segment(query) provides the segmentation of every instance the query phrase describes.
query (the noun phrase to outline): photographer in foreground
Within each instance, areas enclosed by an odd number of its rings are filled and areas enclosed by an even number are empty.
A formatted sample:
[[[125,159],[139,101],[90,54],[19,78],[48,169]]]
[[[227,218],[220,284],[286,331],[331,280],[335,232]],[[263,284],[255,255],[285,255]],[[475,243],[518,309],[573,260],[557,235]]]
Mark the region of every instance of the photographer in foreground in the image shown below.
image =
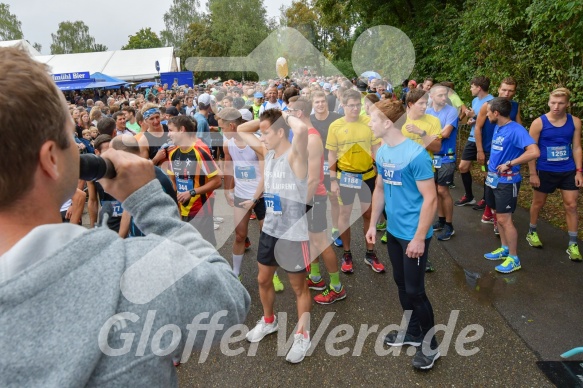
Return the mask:
[[[180,220],[174,203],[162,190],[150,161],[113,149],[103,153],[115,166],[117,177],[100,181],[106,191],[120,201],[146,236],[138,239],[123,240],[114,232],[106,228],[88,230],[77,225],[61,223],[60,206],[74,194],[79,176],[79,153],[74,141],[75,126],[69,115],[64,98],[51,79],[45,67],[17,49],[1,48],[0,56],[0,153],[15,155],[0,162],[0,328],[0,386],[177,386],[177,376],[171,360],[186,359],[192,349],[199,350],[206,336],[200,333],[194,337],[197,315],[204,315],[207,333],[218,340],[226,329],[243,321],[249,308],[250,298],[223,258],[188,224]],[[35,106],[35,116],[27,113],[29,106]]]

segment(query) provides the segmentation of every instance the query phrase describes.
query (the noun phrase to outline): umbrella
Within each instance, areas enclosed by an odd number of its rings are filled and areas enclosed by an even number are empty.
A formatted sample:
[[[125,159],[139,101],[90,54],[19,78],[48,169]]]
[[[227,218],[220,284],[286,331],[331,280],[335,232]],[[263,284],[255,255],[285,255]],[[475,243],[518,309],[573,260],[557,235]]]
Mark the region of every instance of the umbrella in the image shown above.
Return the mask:
[[[156,84],[156,82],[144,82],[137,85],[136,84],[136,88],[145,88],[153,86],[157,85]]]
[[[367,71],[363,73],[362,72],[361,77],[364,77],[368,79],[368,78],[373,77],[377,79],[382,79],[382,78],[377,72],[371,71]]]

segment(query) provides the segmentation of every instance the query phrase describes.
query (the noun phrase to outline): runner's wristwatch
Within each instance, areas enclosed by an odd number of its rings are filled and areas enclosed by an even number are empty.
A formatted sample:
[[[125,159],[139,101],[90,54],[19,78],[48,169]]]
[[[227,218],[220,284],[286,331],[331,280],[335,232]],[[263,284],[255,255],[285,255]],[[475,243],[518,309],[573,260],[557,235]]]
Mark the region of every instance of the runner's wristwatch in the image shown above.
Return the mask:
[[[195,190],[193,189],[189,191],[189,194],[192,196],[190,197],[195,197],[197,194]]]

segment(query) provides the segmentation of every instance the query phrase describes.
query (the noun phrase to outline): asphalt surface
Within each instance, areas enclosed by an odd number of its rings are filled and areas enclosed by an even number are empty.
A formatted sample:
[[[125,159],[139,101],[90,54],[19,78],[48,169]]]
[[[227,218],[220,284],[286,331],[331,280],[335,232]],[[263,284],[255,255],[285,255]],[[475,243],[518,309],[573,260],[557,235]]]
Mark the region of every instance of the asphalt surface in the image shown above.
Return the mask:
[[[376,274],[363,262],[365,247],[359,210],[356,204],[352,217],[352,249],[356,272],[351,275],[340,274],[347,291],[347,299],[327,306],[312,304],[312,351],[301,364],[292,365],[285,361],[285,342],[292,334],[297,318],[294,296],[284,271],[278,271],[286,289],[276,296],[275,309],[277,313],[287,313],[287,320],[280,316],[280,331],[265,338],[255,347],[243,340],[230,343],[229,348],[242,354],[229,355],[226,347],[214,346],[204,363],[194,351],[189,361],[177,368],[181,386],[230,386],[245,387],[268,386],[364,386],[553,386],[536,364],[541,363],[561,376],[553,381],[560,386],[582,386],[583,363],[572,362],[569,367],[576,372],[565,372],[569,365],[558,363],[561,353],[583,344],[582,322],[583,318],[579,293],[583,286],[583,264],[570,262],[565,252],[568,239],[566,233],[543,221],[539,222],[538,231],[545,248],[530,248],[524,238],[528,229],[528,211],[519,208],[513,217],[519,233],[518,253],[523,269],[505,276],[494,271],[495,262],[484,260],[483,254],[499,247],[500,241],[493,233],[492,225],[480,223],[481,213],[468,206],[454,209],[455,236],[448,242],[431,241],[429,257],[437,271],[426,276],[427,294],[433,305],[436,324],[449,325],[453,334],[446,352],[429,372],[415,371],[411,365],[413,348],[403,347],[399,353],[388,354],[388,348],[382,346],[383,328],[401,323],[402,313],[385,246],[377,241],[377,254],[388,270],[383,274]],[[256,247],[259,236],[258,222],[251,220],[249,234],[252,244],[243,261],[242,280],[253,300],[245,325],[251,330],[262,314],[257,285]],[[219,252],[230,261],[232,256],[233,230],[232,210],[218,192],[214,214],[225,217],[225,221],[216,233]],[[462,195],[461,180],[457,176],[458,188],[451,190],[455,200]],[[455,339],[473,336],[474,341],[464,345]],[[437,334],[441,344],[447,342],[443,331]],[[474,193],[479,197],[482,188],[475,186]],[[321,265],[322,274],[328,282],[325,266]],[[343,250],[334,248],[339,259]],[[582,361],[581,355],[569,360]],[[471,328],[484,331],[481,336]],[[341,343],[333,342],[344,335]],[[464,350],[473,350],[469,356]]]
[[[347,299],[328,306],[312,305],[312,338],[320,329],[324,334],[301,364],[292,365],[285,361],[285,342],[292,333],[297,319],[294,296],[283,271],[279,271],[286,290],[277,294],[275,305],[277,313],[287,313],[285,332],[280,321],[280,333],[265,337],[255,350],[244,340],[230,344],[232,350],[240,349],[241,354],[228,356],[216,345],[204,363],[198,363],[198,354],[194,354],[189,362],[179,367],[180,383],[184,386],[315,386],[411,386],[483,386],[487,385],[522,386],[553,386],[537,366],[537,361],[560,361],[560,353],[583,344],[581,325],[583,314],[580,307],[578,292],[583,284],[583,265],[571,262],[565,253],[567,238],[565,233],[543,222],[539,222],[539,234],[545,245],[543,250],[531,249],[524,239],[528,226],[528,212],[523,209],[516,210],[515,219],[519,232],[519,254],[523,269],[507,276],[494,272],[495,262],[485,260],[481,255],[498,247],[499,239],[492,233],[492,225],[480,223],[481,213],[468,206],[454,209],[454,224],[457,234],[448,242],[439,242],[434,238],[430,247],[430,258],[437,271],[426,276],[427,293],[432,303],[437,324],[451,325],[453,337],[446,353],[429,373],[416,371],[411,367],[412,349],[404,347],[398,355],[384,354],[379,333],[390,324],[400,325],[402,314],[385,246],[377,241],[377,254],[388,270],[385,274],[374,273],[363,261],[365,248],[362,227],[355,205],[352,249],[356,272],[351,275],[340,274],[347,291]],[[250,238],[254,245],[245,255],[241,280],[252,296],[252,306],[245,324],[251,329],[262,314],[256,279],[256,246],[259,236],[258,221],[250,221]],[[226,218],[217,233],[220,253],[230,261],[233,240],[231,208],[227,207],[219,193],[214,212]],[[479,325],[483,330],[482,337],[465,345],[465,349],[474,349],[474,355],[465,355],[460,343],[456,349],[456,339],[468,325]],[[344,335],[347,340],[335,344],[333,339]],[[452,191],[454,198],[461,196],[462,192],[459,188]],[[475,330],[460,335],[475,336]],[[321,265],[323,276],[328,280],[325,268]],[[339,258],[342,252],[340,248],[334,248]],[[444,343],[443,331],[437,337]],[[368,328],[373,334],[363,337]]]

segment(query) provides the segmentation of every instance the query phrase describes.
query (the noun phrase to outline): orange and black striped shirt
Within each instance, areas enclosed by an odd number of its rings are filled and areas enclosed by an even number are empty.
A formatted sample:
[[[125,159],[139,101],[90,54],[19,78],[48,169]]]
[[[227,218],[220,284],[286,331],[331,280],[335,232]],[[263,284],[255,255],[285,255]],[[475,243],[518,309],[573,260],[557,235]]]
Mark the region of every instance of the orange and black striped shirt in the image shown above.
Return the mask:
[[[167,173],[175,178],[176,188],[178,193],[192,190],[202,186],[219,173],[218,167],[208,152],[203,148],[195,144],[187,150],[183,151],[178,147],[171,151],[169,155],[169,162]],[[211,203],[207,200],[211,197],[212,193],[202,194],[198,194],[192,198],[186,205],[180,203],[180,210],[181,216],[195,216],[202,208],[205,214],[212,214]]]

